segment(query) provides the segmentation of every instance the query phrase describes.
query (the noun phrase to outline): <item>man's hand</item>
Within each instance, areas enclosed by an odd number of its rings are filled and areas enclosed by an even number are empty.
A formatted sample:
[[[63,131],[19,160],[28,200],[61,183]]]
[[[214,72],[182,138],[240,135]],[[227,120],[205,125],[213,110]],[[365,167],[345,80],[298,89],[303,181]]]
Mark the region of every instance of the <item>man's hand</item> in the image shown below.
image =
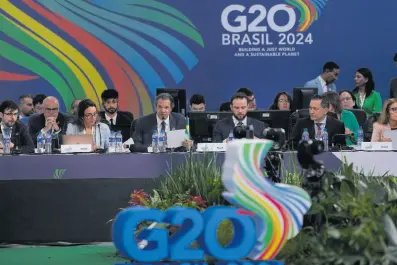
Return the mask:
[[[392,139],[388,138],[382,136],[380,141],[383,142],[392,142]]]
[[[14,148],[15,145],[14,145],[11,141],[10,146],[11,149]]]
[[[48,117],[46,120],[46,125],[44,129],[46,130],[44,131],[48,131],[52,129],[53,127],[55,130],[54,125],[58,126],[57,125],[56,122],[56,118],[52,117]]]
[[[352,131],[347,128],[345,128],[345,134],[347,134],[351,135],[352,133]]]

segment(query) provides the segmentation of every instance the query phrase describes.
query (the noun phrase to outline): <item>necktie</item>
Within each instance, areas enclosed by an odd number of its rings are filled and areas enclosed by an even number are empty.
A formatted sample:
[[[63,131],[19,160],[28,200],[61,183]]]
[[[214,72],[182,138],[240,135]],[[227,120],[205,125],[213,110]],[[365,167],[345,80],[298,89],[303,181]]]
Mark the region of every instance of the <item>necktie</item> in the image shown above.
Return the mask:
[[[161,124],[161,130],[165,131],[166,127],[166,125],[165,121],[162,121]]]
[[[322,124],[320,123],[316,123],[317,129],[316,135],[315,137],[316,139],[320,139],[322,134],[322,127],[321,129]]]
[[[113,126],[114,126],[113,119],[114,118],[110,119],[110,125]]]
[[[243,122],[239,121],[241,122],[238,122],[237,126],[243,126]]]

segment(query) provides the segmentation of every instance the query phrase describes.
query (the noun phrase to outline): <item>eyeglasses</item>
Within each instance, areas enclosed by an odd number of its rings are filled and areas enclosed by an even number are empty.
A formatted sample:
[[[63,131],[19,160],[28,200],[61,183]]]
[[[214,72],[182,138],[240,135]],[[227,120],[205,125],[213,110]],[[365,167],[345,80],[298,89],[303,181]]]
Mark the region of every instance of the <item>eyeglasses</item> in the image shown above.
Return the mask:
[[[97,113],[87,113],[89,114],[85,114],[83,115],[87,118],[92,118],[97,116],[99,114]]]
[[[13,116],[17,117],[18,116],[18,112],[14,113],[5,113],[3,114],[10,117]]]
[[[289,100],[287,99],[279,99],[278,102],[281,103],[289,103]]]
[[[53,112],[51,111],[55,112],[59,110],[59,108],[45,108],[45,111],[49,112]]]
[[[390,108],[389,111],[390,112],[397,112],[397,107],[392,107],[394,108]]]

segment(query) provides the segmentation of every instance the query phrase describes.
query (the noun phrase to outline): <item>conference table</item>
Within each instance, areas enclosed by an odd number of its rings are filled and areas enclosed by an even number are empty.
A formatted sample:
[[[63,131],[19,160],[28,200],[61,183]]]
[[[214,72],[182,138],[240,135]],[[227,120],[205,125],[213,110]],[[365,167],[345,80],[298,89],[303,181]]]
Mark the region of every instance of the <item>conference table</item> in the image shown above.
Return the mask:
[[[34,242],[38,241],[49,242],[59,241],[74,242],[110,241],[111,221],[120,209],[128,206],[129,196],[133,190],[144,189],[147,193],[158,187],[161,180],[176,169],[187,159],[208,159],[208,156],[221,166],[225,157],[225,153],[163,153],[159,154],[137,153],[124,153],[120,154],[80,154],[0,156],[0,242]],[[373,176],[382,176],[386,173],[397,176],[397,152],[326,152],[315,157],[323,162],[326,169],[336,171],[340,169],[343,160],[354,164],[354,169]],[[301,170],[295,152],[284,152],[281,168],[283,172],[290,170]]]

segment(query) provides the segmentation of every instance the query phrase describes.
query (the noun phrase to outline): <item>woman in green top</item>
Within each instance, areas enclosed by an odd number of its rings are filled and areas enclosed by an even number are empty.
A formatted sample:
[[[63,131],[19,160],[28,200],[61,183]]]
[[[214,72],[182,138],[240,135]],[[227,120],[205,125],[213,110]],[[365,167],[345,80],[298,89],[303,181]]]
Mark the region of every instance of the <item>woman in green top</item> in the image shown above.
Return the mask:
[[[368,68],[361,68],[356,71],[355,76],[355,83],[356,87],[353,91],[356,98],[356,105],[361,109],[365,111],[368,117],[375,113],[378,113],[382,112],[382,100],[379,92],[375,92],[375,83],[373,79],[373,76],[371,72]]]
[[[330,91],[323,94],[323,101],[329,105],[329,111],[337,114],[338,119],[344,123],[345,127],[345,134],[355,134],[351,137],[346,137],[346,143],[348,146],[353,145],[357,142],[357,138],[358,134],[359,126],[357,119],[351,111],[343,109],[340,99],[339,94],[333,91]]]

